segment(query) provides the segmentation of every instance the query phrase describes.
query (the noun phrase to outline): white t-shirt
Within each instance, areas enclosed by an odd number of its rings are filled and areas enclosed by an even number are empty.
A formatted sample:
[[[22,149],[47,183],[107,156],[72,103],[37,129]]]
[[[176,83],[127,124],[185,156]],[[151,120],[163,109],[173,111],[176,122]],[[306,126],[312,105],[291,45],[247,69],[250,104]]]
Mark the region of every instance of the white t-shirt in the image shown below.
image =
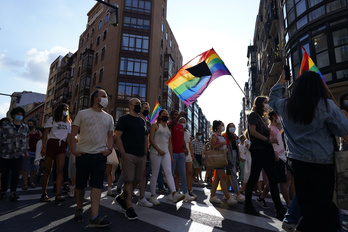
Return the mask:
[[[71,133],[71,126],[70,122],[61,122],[63,121],[58,122],[54,121],[53,117],[50,117],[44,126],[44,128],[51,128],[51,130],[49,134],[48,135],[47,140],[50,139],[58,139],[63,141],[66,142],[66,139],[69,133]]]
[[[114,121],[111,115],[103,111],[99,112],[95,111],[91,108],[79,111],[74,121],[73,125],[78,126],[80,130],[80,134],[79,139],[77,146],[77,150],[84,153],[94,154],[104,152],[107,147],[107,136],[108,132],[114,130]]]
[[[276,126],[270,125],[269,124],[270,131],[271,129],[271,133],[270,137],[273,138],[277,138],[278,142],[278,144],[274,143],[272,143],[274,151],[279,157],[281,159],[282,159],[285,163],[287,159],[285,153],[284,143],[283,142],[282,137],[279,130]]]

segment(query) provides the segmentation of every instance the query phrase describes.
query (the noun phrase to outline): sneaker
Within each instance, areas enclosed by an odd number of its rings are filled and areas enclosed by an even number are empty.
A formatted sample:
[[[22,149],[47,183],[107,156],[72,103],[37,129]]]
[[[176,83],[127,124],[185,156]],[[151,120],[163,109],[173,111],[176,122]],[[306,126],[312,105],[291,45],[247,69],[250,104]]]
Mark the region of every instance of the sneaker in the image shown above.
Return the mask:
[[[77,209],[77,210],[74,216],[73,221],[77,222],[75,223],[79,223],[83,222],[83,218],[82,213],[83,213],[83,209]]]
[[[198,180],[198,185],[203,186],[204,184],[202,180],[200,180],[199,182]]]
[[[160,203],[158,200],[156,195],[155,195],[151,196],[152,197],[148,200],[154,205],[159,205]]]
[[[195,198],[195,200],[198,196],[192,192],[194,191],[192,190],[190,191],[188,191],[188,192],[190,196]]]
[[[146,207],[151,208],[149,207],[153,207],[153,203],[151,203],[144,197],[143,199],[139,199],[137,203],[138,206]]]
[[[221,204],[223,202],[216,196],[212,197],[211,196],[209,200],[212,204],[213,203]]]
[[[297,225],[295,224],[291,224],[287,222],[283,221],[282,224],[282,229],[283,229],[287,232],[291,232],[295,230],[293,229],[295,229]]]
[[[173,199],[174,201],[172,193],[171,193],[167,195],[167,200],[173,202],[174,202]],[[185,197],[184,194],[183,196]],[[176,193],[178,193],[177,191]]]
[[[252,204],[245,204],[244,208],[243,212],[244,210],[244,213],[251,215],[258,216],[260,215],[259,212],[256,211]]]
[[[92,227],[96,228],[94,227],[100,228],[109,226],[112,223],[108,221],[98,215],[94,220],[89,220],[89,222],[88,227],[92,228]]]
[[[164,188],[162,188],[157,191],[161,194],[165,194],[169,192]]]
[[[176,203],[184,199],[185,197],[185,195],[183,194],[178,193],[180,192],[176,192],[174,195],[174,197],[172,194],[168,194],[172,197],[172,202],[175,203]]]
[[[71,186],[70,185],[68,194],[70,198],[74,198],[75,194],[75,187]]]
[[[277,210],[276,212],[276,216],[275,216],[278,220],[283,221],[285,215],[287,211],[286,209],[282,208],[281,210]]]
[[[117,195],[110,190],[107,191],[107,196],[113,197],[117,197],[115,196]]]
[[[9,200],[15,202],[13,201],[17,201],[18,198],[19,200],[19,196],[15,193],[17,192],[12,192],[9,198]]]
[[[259,203],[261,207],[265,209],[269,209],[270,207],[266,204],[265,199],[264,199],[260,197],[259,197],[256,199],[258,203]]]
[[[126,210],[125,217],[129,218],[127,219],[130,220],[137,220],[138,218],[138,217],[133,208],[132,206],[131,208],[130,208]]]
[[[238,202],[244,202],[245,201],[245,197],[241,194],[239,194],[236,199],[237,199]]]
[[[229,205],[233,205],[237,203],[238,201],[234,198],[236,197],[231,196],[227,201],[228,206]]]
[[[115,199],[118,204],[120,205],[123,210],[127,210],[127,208],[126,201],[123,199],[121,199],[121,195],[118,195]]]
[[[192,201],[196,199],[188,194],[190,193],[188,191],[185,195],[184,201]]]

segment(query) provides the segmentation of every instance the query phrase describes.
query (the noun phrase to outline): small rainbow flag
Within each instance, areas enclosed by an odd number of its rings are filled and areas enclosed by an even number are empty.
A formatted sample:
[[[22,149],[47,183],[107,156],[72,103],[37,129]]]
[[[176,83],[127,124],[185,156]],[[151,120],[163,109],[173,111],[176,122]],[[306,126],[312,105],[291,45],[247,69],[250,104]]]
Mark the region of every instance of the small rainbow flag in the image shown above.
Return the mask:
[[[300,75],[305,71],[313,71],[319,74],[324,84],[326,85],[326,82],[323,76],[318,68],[308,54],[303,46],[301,46],[304,52],[301,65],[300,74],[298,75]]]
[[[158,115],[161,110],[161,108],[157,100],[156,99],[156,103],[155,105],[152,113],[150,119],[150,123],[153,124],[158,116]]]
[[[166,83],[187,106],[188,106],[192,103],[202,94],[209,84],[217,78],[224,75],[231,75],[224,63],[218,55],[213,48],[197,56],[186,64],[173,76],[169,79]]]

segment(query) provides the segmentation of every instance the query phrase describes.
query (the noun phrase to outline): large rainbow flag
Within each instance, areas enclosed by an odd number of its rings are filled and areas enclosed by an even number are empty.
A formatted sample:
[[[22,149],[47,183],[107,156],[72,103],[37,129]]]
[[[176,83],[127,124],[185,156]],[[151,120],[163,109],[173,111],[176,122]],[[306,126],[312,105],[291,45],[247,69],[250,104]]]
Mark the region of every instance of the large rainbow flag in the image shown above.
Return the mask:
[[[304,52],[301,65],[300,74],[298,75],[300,75],[305,71],[313,71],[319,74],[324,84],[326,85],[326,82],[323,76],[318,68],[308,54],[303,46],[302,47],[302,48]]]
[[[209,84],[217,78],[224,75],[231,75],[224,63],[218,55],[213,48],[197,56],[186,64],[173,76],[169,79],[166,83],[187,106],[188,106],[192,103],[202,94]]]
[[[152,113],[150,119],[150,123],[153,124],[158,116],[159,112],[160,112],[161,108],[157,100],[156,99],[156,103],[155,105]]]

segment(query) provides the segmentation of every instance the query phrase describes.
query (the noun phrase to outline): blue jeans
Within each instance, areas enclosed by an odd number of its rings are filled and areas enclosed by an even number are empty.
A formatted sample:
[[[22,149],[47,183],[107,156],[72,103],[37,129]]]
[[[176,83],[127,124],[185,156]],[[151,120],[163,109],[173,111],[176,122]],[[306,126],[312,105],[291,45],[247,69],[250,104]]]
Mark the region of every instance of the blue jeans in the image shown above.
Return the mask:
[[[181,187],[181,189],[185,195],[187,192],[187,188],[186,173],[185,158],[185,154],[183,153],[173,153],[173,156],[174,162],[172,166],[172,173],[175,173],[175,170],[176,166],[177,166],[180,177]]]

